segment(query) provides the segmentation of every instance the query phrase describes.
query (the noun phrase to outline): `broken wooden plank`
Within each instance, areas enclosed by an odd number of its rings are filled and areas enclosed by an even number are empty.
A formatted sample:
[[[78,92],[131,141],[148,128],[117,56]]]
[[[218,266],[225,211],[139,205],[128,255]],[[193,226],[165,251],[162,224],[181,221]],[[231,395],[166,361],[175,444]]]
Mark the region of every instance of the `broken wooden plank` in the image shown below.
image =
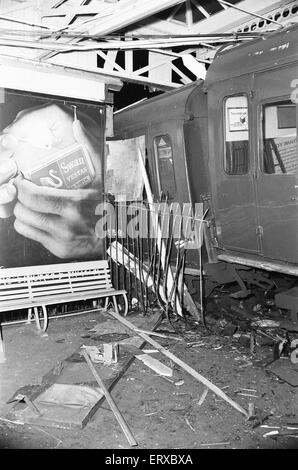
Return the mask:
[[[207,396],[209,389],[207,388],[205,388],[199,401],[198,404],[200,407],[203,404]]]
[[[170,377],[172,377],[173,373],[173,370],[169,367],[157,359],[147,354],[142,350],[132,345],[127,345],[123,345],[125,349],[126,349],[131,352],[134,356],[145,364],[145,365],[153,370],[159,375]]]
[[[171,339],[181,341],[183,341],[183,339],[177,336],[171,336],[160,333],[153,331],[146,331],[138,328],[137,331],[147,334],[151,336],[162,337],[160,338]]]
[[[137,328],[130,322],[113,311],[109,310],[108,313],[114,318],[129,328],[157,349],[164,355],[173,361],[197,380],[202,383],[214,393],[231,405],[231,406],[244,415],[248,419],[248,412],[241,406],[222,391],[222,390],[200,374],[186,363],[160,345],[159,343],[154,340],[148,335],[144,333],[139,332]]]
[[[127,425],[121,413],[109,392],[103,381],[100,377],[98,373],[95,369],[86,351],[84,349],[82,353],[93,375],[105,396],[105,397],[109,404],[112,411],[123,431],[131,447],[132,446],[136,446],[137,444],[135,439]]]
[[[130,252],[118,242],[114,240],[109,246],[107,250],[108,255],[118,264],[121,264],[135,276],[139,281],[143,282],[143,279],[146,279],[147,287],[149,288],[153,288],[153,280],[149,273],[149,269],[144,262],[142,265],[142,270],[139,269],[139,260]]]
[[[153,289],[154,287],[153,277],[149,274],[149,267],[144,263],[142,263],[142,269],[139,268],[139,261],[137,257],[136,257],[118,242],[114,240],[109,246],[107,250],[108,255],[112,258],[115,263],[121,264],[128,270],[142,283],[145,279],[148,288]],[[184,284],[184,302],[188,311],[192,315],[198,320],[200,316],[198,310],[194,301],[185,283]],[[159,286],[159,293],[164,302],[166,302],[162,286]],[[176,271],[175,267],[170,266],[171,271],[174,272]]]

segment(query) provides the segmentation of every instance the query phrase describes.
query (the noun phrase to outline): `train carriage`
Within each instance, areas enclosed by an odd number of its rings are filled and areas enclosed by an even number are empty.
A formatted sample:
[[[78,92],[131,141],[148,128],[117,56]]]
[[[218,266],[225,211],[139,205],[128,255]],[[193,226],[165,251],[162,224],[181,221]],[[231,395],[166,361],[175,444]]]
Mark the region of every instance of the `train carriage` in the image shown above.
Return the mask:
[[[145,134],[150,177],[155,196],[167,192],[170,201],[195,203],[203,201],[209,208],[209,230],[204,234],[210,263],[218,262],[218,267],[227,262],[232,266],[257,268],[293,276],[298,276],[298,161],[297,138],[298,64],[298,26],[294,25],[280,31],[266,34],[263,38],[237,45],[227,45],[219,51],[208,70],[205,82],[199,81],[132,106],[116,113],[114,122],[115,138],[124,139]]]

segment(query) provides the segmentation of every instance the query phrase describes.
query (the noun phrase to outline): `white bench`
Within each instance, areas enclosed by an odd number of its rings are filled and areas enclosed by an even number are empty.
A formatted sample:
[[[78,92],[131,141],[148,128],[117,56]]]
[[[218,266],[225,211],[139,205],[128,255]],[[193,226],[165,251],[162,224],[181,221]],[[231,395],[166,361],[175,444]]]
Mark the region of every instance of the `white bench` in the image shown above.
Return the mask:
[[[91,299],[96,300],[100,298],[105,298],[105,309],[111,297],[113,300],[115,311],[119,311],[116,297],[123,296],[125,306],[123,314],[126,315],[128,310],[127,294],[125,290],[117,290],[112,287],[110,269],[107,260],[96,261],[82,262],[50,265],[32,266],[24,268],[18,268],[0,269],[0,312],[5,312],[24,309],[29,309],[29,314],[28,319],[31,319],[33,309],[36,323],[39,330],[46,331],[48,324],[47,306]]]

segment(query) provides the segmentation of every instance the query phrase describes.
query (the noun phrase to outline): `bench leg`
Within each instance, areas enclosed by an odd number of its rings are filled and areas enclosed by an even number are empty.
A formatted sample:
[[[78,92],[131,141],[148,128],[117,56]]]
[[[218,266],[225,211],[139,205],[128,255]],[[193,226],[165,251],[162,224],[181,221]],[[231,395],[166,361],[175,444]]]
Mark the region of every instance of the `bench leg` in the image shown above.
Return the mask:
[[[125,305],[125,307],[124,314],[122,315],[127,316],[128,310],[128,303],[127,294],[122,294],[124,299]]]
[[[108,310],[107,309],[109,302],[110,297],[106,297],[105,300],[104,310]]]
[[[120,294],[123,296],[125,305],[124,311],[123,315],[126,316],[128,312],[128,304],[127,295],[125,294]],[[116,313],[120,314],[116,296],[113,296],[113,301]]]
[[[118,306],[116,296],[113,296],[113,301],[116,313],[119,315],[119,313],[120,315]]]
[[[127,294],[119,294],[117,295],[122,295],[124,300],[125,308],[124,306],[124,311],[123,315],[126,316],[128,312],[128,303]],[[114,307],[116,312],[119,314],[119,308],[117,303],[117,299],[116,296],[112,296],[113,300]],[[104,308],[106,311],[109,303],[109,301],[110,297],[106,297],[105,302]]]
[[[34,309],[30,308],[28,309],[28,313],[27,322],[25,323],[30,324],[33,318],[33,312],[32,310]]]
[[[0,364],[5,362],[6,361],[4,345],[3,337],[2,332],[2,328],[0,323]]]
[[[48,326],[48,319],[47,310],[45,305],[42,305],[41,308],[42,308],[43,316],[43,323],[42,327],[41,324],[39,316],[38,307],[34,307],[34,311],[35,319],[38,330],[45,332]]]

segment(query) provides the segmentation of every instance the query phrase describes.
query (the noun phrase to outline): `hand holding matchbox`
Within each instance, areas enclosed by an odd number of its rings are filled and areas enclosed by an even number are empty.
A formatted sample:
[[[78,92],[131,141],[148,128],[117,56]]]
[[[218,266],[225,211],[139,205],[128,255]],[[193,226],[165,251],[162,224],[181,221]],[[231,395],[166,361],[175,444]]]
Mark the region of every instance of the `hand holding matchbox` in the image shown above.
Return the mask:
[[[90,185],[94,179],[95,173],[91,158],[86,147],[80,144],[73,144],[75,145],[66,148],[66,149],[51,153],[38,165],[28,169],[28,164],[22,172],[23,165],[21,161],[19,167],[24,177],[29,180],[40,186],[48,186],[63,189],[78,189]]]
[[[22,111],[9,126],[4,129],[0,138],[0,218],[15,216],[14,228],[20,234],[40,243],[57,257],[70,258],[75,254],[79,257],[90,256],[98,249],[98,241],[95,236],[93,219],[96,205],[99,201],[101,185],[101,160],[99,140],[91,125],[87,128],[70,110],[52,103],[48,105]]]
[[[22,113],[18,115],[14,122],[4,130],[0,139],[2,147],[12,151],[11,158],[15,161],[19,172],[27,179],[40,186],[48,186],[63,189],[79,189],[91,184],[95,176],[95,171],[88,148],[83,142],[78,142],[81,124],[77,119],[64,112],[56,104],[33,111],[31,115]],[[35,114],[40,113],[39,119]]]

